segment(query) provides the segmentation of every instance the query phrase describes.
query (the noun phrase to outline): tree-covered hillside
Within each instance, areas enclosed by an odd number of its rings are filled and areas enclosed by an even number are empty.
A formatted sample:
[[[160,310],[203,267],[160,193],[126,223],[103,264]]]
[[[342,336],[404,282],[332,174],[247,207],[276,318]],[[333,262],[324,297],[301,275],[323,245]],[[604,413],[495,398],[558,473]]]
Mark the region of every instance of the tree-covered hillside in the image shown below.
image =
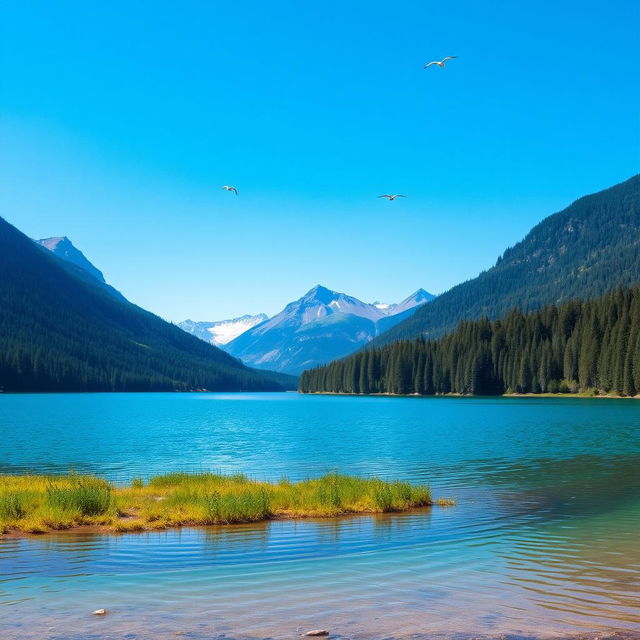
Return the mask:
[[[281,390],[292,383],[285,376],[252,370],[224,352],[189,335],[177,327],[109,292],[86,278],[79,277],[58,258],[40,248],[0,217],[0,391],[25,391],[186,390],[200,388],[212,390]]]
[[[551,305],[526,314],[514,310],[501,320],[462,321],[454,332],[436,340],[399,341],[379,348],[371,348],[325,366],[307,371],[302,375],[299,390],[305,392],[383,393],[432,395],[450,393],[493,395],[510,391],[528,393],[597,390],[607,393],[634,395],[640,392],[640,287],[627,290],[619,289],[596,300],[568,302],[558,307]]]
[[[485,316],[494,319],[517,307],[525,311],[578,298],[585,299],[601,295],[619,285],[630,286],[640,282],[640,174],[627,181],[595,194],[581,198],[564,210],[543,220],[520,243],[506,250],[495,266],[473,279],[456,286],[416,312],[407,319],[374,340],[372,344],[378,346],[398,340],[421,336],[436,337],[454,329],[460,319],[473,319]]]

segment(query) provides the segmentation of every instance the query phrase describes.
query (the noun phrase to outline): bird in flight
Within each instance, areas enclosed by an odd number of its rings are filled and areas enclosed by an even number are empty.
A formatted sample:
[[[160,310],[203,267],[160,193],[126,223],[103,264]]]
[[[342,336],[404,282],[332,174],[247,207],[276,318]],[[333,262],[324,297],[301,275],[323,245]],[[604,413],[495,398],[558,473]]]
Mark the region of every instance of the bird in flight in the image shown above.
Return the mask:
[[[221,187],[223,188],[223,189],[230,192],[234,192],[236,196],[238,194],[237,189],[233,186],[225,185]]]
[[[446,61],[454,59],[458,57],[459,56],[448,56],[439,61],[431,61],[424,66],[425,69],[433,65],[438,65],[440,68],[444,68],[445,66]]]
[[[380,198],[386,198],[390,201],[392,201],[399,197],[404,198],[407,196],[400,194],[389,195],[391,194],[384,194],[377,197]]]

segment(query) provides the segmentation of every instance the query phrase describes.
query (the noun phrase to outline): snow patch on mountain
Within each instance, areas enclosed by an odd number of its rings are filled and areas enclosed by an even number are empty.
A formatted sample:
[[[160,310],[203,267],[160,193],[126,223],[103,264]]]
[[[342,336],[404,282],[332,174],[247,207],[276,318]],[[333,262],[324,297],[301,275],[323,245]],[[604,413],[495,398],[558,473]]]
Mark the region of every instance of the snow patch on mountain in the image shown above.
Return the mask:
[[[264,314],[256,315],[244,315],[236,318],[219,321],[198,321],[186,320],[178,324],[179,327],[197,337],[218,347],[222,347],[250,329],[267,320],[268,316]]]

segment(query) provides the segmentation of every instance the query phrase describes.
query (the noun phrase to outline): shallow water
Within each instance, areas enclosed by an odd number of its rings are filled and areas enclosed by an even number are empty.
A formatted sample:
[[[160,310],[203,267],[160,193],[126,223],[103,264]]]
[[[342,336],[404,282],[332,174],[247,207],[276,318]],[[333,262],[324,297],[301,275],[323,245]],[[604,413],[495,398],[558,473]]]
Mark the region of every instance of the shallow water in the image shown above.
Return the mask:
[[[436,496],[455,497],[458,505],[403,514],[318,521],[283,521],[254,525],[111,536],[64,533],[34,538],[0,540],[0,638],[175,638],[178,631],[188,638],[285,638],[310,628],[327,627],[335,634],[353,638],[388,638],[417,634],[444,635],[554,635],[603,629],[640,630],[640,402],[624,400],[336,397],[287,394],[0,395],[0,472],[93,471],[118,481],[174,470],[245,471],[258,478],[277,479],[284,474],[294,479],[336,468],[344,472],[428,481]],[[110,611],[103,619],[89,614],[102,606]]]

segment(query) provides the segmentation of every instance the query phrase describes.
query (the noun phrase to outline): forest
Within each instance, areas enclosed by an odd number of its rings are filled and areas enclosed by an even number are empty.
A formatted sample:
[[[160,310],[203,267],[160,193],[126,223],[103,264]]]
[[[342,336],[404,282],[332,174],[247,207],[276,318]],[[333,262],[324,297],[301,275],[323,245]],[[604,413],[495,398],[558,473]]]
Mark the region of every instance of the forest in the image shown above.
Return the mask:
[[[448,394],[497,395],[507,393],[597,393],[633,396],[640,391],[640,286],[627,289],[619,288],[597,299],[552,305],[524,314],[516,308],[499,320],[482,319],[460,322],[455,330],[439,339],[429,340],[422,338],[400,341],[379,347],[371,347],[341,360],[304,372],[298,388],[303,393],[318,392],[369,394],[379,393],[432,395]]]

